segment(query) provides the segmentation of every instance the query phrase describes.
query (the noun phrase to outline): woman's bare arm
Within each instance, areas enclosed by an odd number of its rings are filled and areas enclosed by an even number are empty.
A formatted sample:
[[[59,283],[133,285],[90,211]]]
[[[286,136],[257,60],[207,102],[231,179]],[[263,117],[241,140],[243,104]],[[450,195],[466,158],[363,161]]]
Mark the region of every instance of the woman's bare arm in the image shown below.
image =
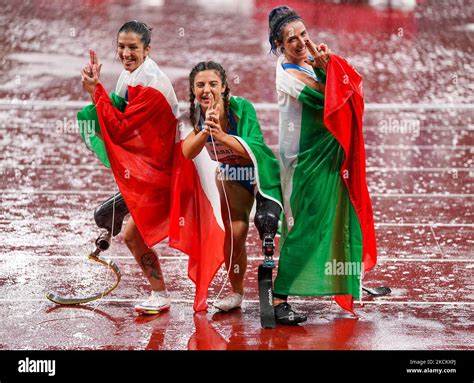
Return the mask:
[[[317,81],[300,71],[293,69],[288,69],[285,71],[292,76],[303,82],[304,84],[313,89],[323,94],[325,93],[325,84]]]
[[[193,159],[200,153],[204,146],[207,140],[209,133],[206,128],[197,133],[193,130],[185,139],[182,146],[182,150],[183,154],[186,159]]]

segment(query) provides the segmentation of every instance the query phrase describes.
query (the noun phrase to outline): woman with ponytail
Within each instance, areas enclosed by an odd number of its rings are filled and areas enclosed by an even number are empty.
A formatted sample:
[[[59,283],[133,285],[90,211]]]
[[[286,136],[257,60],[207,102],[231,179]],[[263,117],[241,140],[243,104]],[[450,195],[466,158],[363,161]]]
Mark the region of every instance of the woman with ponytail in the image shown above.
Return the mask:
[[[212,211],[211,202],[199,193],[203,181],[197,177],[198,171],[190,164],[180,160],[182,156],[180,144],[175,138],[179,136],[178,111],[178,102],[170,80],[150,57],[151,28],[142,22],[134,20],[126,23],[119,29],[117,37],[117,54],[124,68],[110,97],[100,82],[100,67],[96,54],[91,51],[91,62],[85,66],[82,72],[83,86],[94,102],[78,113],[79,126],[90,126],[92,122],[95,129],[81,131],[86,145],[101,161],[104,165],[111,168],[116,182],[131,217],[127,223],[124,234],[124,241],[138,263],[149,283],[151,296],[134,307],[135,311],[142,314],[155,314],[169,309],[171,304],[158,256],[153,247],[168,236],[170,246],[189,254],[188,276],[196,285],[194,311],[207,310],[207,292],[213,276],[223,262],[223,251],[209,251],[215,244],[224,242],[224,231],[215,221],[212,214],[204,215],[204,211]],[[187,182],[196,187],[192,192],[182,191]],[[200,212],[199,216],[195,209],[185,207],[196,205],[199,200]],[[200,171],[204,179],[214,177],[209,169],[210,177],[206,176],[206,169]],[[215,184],[211,183],[216,191],[210,195],[218,197]],[[196,244],[195,237],[203,238]],[[180,221],[186,217],[186,226]],[[212,243],[205,238],[212,238]]]
[[[374,267],[376,260],[376,251],[372,209],[365,178],[365,155],[362,131],[363,97],[362,88],[362,78],[344,59],[333,54],[325,44],[316,45],[311,39],[301,16],[287,5],[272,9],[269,15],[269,40],[272,53],[278,56],[276,72],[276,85],[279,107],[279,146],[284,215],[281,242],[281,252],[277,276],[274,285],[274,301],[276,318],[279,323],[292,324],[303,322],[306,318],[293,312],[287,301],[288,295],[305,296],[323,296],[332,295],[340,306],[353,313],[353,300],[361,297],[362,273]]]

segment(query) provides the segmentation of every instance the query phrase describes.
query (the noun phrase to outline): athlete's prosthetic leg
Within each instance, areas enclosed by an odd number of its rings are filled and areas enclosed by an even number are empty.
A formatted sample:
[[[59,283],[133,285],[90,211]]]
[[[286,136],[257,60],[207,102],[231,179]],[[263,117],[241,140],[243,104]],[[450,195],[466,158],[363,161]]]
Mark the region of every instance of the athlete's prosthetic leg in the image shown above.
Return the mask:
[[[258,279],[261,326],[264,328],[275,328],[276,326],[273,303],[273,282],[272,273],[275,266],[273,258],[275,246],[274,239],[278,229],[278,225],[281,209],[279,205],[275,202],[265,198],[259,193],[257,193],[257,207],[254,221],[262,241],[264,259],[263,263],[259,265],[258,272]]]
[[[95,209],[94,214],[94,219],[98,227],[106,230],[97,238],[96,243],[97,248],[103,251],[107,250],[110,245],[110,238],[119,234],[122,227],[124,218],[129,212],[121,193],[117,193],[116,195],[110,197]]]
[[[100,256],[101,252],[107,250],[110,246],[110,238],[119,234],[122,227],[124,218],[129,212],[121,194],[117,194],[109,198],[96,208],[94,212],[94,219],[98,227],[104,230],[95,241],[96,248],[90,253],[88,257],[93,260],[110,267],[116,276],[116,280],[114,285],[100,293],[89,296],[72,298],[63,297],[51,292],[47,294],[47,298],[55,303],[63,305],[74,305],[86,303],[104,297],[113,291],[119,284],[121,277],[121,273],[117,265],[111,260],[106,259]]]

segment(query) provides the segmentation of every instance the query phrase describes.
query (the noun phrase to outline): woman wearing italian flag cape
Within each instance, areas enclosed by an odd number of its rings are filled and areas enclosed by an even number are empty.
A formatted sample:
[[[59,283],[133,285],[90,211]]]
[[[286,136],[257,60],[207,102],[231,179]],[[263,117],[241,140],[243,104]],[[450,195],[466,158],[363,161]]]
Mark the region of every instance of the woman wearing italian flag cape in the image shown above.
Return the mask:
[[[270,41],[272,52],[278,56],[276,72],[276,85],[279,107],[279,141],[280,169],[284,209],[280,259],[277,276],[274,285],[274,301],[276,317],[287,314],[277,312],[282,305],[293,320],[291,324],[302,323],[307,318],[292,311],[286,300],[289,295],[304,296],[335,296],[336,303],[353,314],[353,300],[361,297],[362,279],[363,272],[372,269],[376,262],[376,250],[372,208],[365,178],[365,155],[362,131],[363,97],[362,78],[344,59],[333,54],[325,44],[315,45],[311,40],[301,17],[289,7],[282,6],[272,10],[269,16]]]
[[[190,93],[190,118],[193,128],[186,136],[182,148],[186,159],[204,155],[212,157],[216,161],[212,167],[216,172],[216,182],[221,197],[222,215],[226,232],[224,247],[225,262],[232,291],[228,296],[213,303],[214,306],[222,311],[229,311],[241,306],[244,294],[244,277],[247,266],[247,257],[245,244],[249,227],[250,212],[256,198],[257,204],[254,222],[262,240],[267,236],[271,237],[272,242],[278,228],[278,220],[281,210],[281,193],[279,181],[279,164],[274,154],[265,143],[254,107],[251,102],[241,97],[231,95],[226,72],[220,63],[212,61],[198,63],[192,70],[189,76]]]
[[[109,96],[99,80],[101,67],[94,52],[91,52],[91,61],[82,71],[83,85],[94,102],[78,113],[78,121],[95,121],[95,131],[82,131],[83,138],[87,146],[104,164],[112,169],[115,180],[131,215],[124,232],[124,241],[139,264],[150,284],[152,291],[150,299],[134,307],[136,312],[147,314],[152,314],[169,309],[171,302],[167,291],[157,255],[152,247],[167,237],[171,246],[189,255],[188,275],[196,285],[194,307],[196,311],[206,310],[207,291],[211,281],[223,261],[223,251],[217,251],[224,242],[224,229],[220,214],[219,195],[210,170],[204,160],[195,162],[184,159],[181,149],[181,140],[178,119],[178,102],[170,80],[149,56],[151,35],[151,29],[144,23],[135,20],[125,23],[120,29],[117,36],[117,53],[124,69],[119,78],[114,92]]]

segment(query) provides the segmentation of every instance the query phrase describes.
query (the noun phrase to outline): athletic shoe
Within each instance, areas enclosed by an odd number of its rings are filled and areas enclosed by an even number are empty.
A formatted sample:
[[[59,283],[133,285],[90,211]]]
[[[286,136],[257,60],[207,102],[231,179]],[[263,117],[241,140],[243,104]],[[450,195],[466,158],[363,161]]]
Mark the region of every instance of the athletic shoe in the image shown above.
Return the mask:
[[[213,306],[217,308],[222,311],[226,312],[241,306],[243,299],[243,295],[236,293],[231,293],[231,294],[224,298],[214,303]]]
[[[277,323],[285,325],[297,325],[300,323],[304,322],[308,319],[305,315],[299,314],[292,310],[291,306],[287,302],[283,302],[274,307],[275,312],[275,316]]]
[[[166,290],[162,291],[152,291],[150,298],[134,307],[135,312],[142,314],[154,315],[169,309],[171,304],[171,300],[169,299],[168,294]]]

